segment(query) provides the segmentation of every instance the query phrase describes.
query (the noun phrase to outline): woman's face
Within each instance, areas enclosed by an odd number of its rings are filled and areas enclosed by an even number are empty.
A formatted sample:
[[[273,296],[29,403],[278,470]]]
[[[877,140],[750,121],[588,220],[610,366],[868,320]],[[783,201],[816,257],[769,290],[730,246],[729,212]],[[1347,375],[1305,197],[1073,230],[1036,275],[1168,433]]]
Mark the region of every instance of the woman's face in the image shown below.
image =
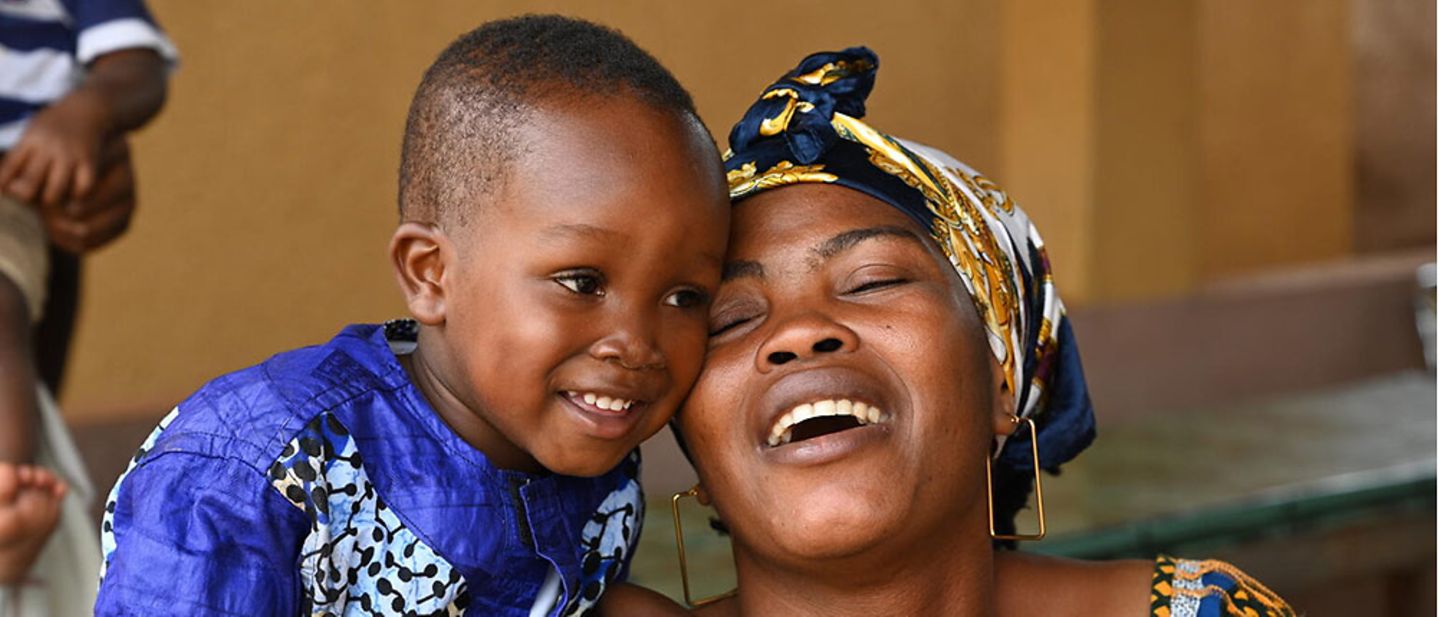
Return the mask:
[[[737,554],[798,563],[900,546],[957,525],[976,525],[975,533],[985,533],[984,464],[993,435],[1008,427],[1008,407],[974,307],[948,261],[915,223],[888,204],[843,187],[805,184],[772,190],[746,200],[735,207],[725,277],[712,308],[710,345],[703,374],[678,418],[704,488],[735,537]]]

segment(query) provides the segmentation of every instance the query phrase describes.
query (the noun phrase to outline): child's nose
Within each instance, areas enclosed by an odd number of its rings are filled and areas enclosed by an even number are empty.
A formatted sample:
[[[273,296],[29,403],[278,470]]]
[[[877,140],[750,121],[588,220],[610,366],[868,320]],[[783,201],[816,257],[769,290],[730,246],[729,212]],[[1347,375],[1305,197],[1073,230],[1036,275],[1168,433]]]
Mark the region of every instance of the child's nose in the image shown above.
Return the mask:
[[[591,346],[590,354],[597,359],[607,362],[612,362],[631,370],[659,370],[665,368],[667,361],[647,329],[635,324],[629,324],[625,327],[619,327],[602,337]]]

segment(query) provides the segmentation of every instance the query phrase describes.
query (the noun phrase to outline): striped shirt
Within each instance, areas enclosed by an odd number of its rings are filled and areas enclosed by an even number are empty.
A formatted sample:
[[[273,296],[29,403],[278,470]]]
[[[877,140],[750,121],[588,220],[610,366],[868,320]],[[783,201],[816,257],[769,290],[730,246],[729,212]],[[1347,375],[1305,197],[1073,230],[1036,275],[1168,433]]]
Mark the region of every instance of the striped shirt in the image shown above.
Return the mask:
[[[153,49],[173,65],[177,57],[175,48],[151,17],[142,0],[0,0],[0,152],[12,148],[19,140],[31,116],[40,109],[64,96],[82,79],[86,65],[104,54],[126,49]]]

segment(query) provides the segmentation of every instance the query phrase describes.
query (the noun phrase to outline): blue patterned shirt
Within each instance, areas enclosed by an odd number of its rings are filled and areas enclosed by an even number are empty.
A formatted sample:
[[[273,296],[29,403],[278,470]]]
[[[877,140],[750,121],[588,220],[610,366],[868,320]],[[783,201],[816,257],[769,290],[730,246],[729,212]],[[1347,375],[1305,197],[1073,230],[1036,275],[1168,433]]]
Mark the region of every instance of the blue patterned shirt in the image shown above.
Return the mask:
[[[396,359],[391,347],[407,345],[381,326],[349,326],[327,344],[280,354],[257,366],[215,379],[185,401],[160,422],[111,492],[102,524],[103,568],[96,615],[569,615],[587,612],[607,585],[625,578],[644,514],[636,451],[610,473],[591,479],[500,470],[455,434],[426,403]]]

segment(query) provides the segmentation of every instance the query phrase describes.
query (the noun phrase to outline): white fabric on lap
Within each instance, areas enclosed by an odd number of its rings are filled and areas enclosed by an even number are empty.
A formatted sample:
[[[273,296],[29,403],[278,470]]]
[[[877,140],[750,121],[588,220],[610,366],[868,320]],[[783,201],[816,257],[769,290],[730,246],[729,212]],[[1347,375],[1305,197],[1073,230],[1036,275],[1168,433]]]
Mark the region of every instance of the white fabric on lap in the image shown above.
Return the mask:
[[[0,195],[0,274],[6,277],[18,288],[28,307],[32,324],[40,319],[44,304],[48,266],[47,239],[39,216],[35,209],[11,198]]]

